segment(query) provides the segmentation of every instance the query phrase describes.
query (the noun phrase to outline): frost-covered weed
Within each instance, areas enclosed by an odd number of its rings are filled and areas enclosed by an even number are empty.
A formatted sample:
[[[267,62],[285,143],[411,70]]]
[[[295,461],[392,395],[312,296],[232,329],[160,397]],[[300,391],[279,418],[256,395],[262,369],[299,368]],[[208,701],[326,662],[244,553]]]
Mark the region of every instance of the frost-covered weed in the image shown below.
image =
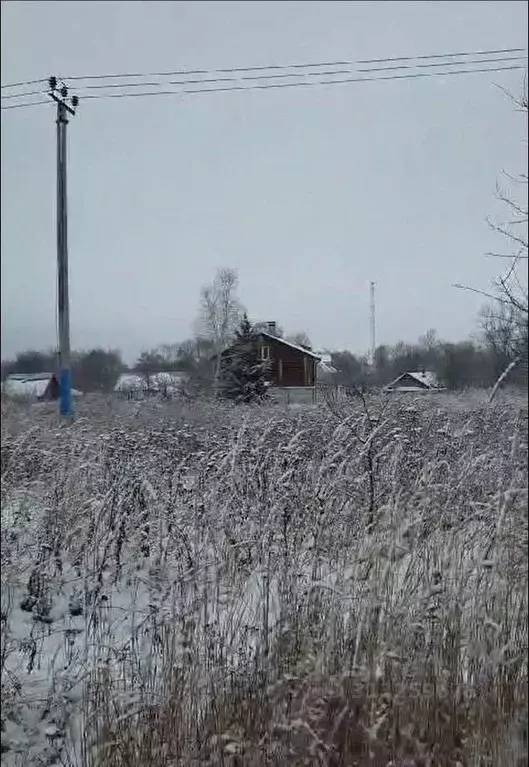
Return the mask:
[[[523,765],[527,747],[527,415],[515,399],[488,406],[464,398],[400,399],[291,411],[268,407],[96,402],[82,408],[74,425],[64,428],[50,409],[2,407],[2,761],[7,765],[76,765],[104,767],[187,765]]]

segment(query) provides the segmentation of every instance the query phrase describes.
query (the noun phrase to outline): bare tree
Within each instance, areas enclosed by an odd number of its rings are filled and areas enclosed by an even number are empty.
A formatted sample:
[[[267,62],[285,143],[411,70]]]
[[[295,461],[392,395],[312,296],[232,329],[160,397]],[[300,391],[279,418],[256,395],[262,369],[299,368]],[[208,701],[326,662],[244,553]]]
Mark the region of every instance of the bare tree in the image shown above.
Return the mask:
[[[527,281],[528,243],[528,211],[527,192],[528,176],[524,173],[514,177],[504,172],[503,176],[511,185],[510,191],[498,183],[496,193],[498,198],[504,205],[509,217],[504,221],[488,221],[491,228],[508,242],[510,248],[505,252],[490,252],[488,256],[509,261],[507,268],[493,284],[492,293],[456,283],[456,287],[478,293],[490,299],[500,308],[499,313],[489,309],[487,314],[482,315],[482,322],[485,332],[500,334],[504,343],[506,332],[510,336],[509,345],[516,352],[492,390],[491,401],[500,385],[521,361],[527,362],[527,335],[529,300]],[[527,120],[528,108],[527,83],[524,79],[521,96],[517,97],[507,93],[510,99]],[[519,191],[516,195],[513,191],[514,187]]]
[[[311,342],[307,334],[307,333],[303,332],[298,332],[288,336],[286,340],[290,341],[292,343],[304,348],[311,349]]]
[[[520,313],[512,306],[501,303],[485,305],[480,312],[480,322],[484,339],[487,345],[495,352],[497,356],[509,362],[522,353],[523,349],[523,343],[527,341],[527,328],[521,321]]]
[[[159,350],[164,360],[164,364],[166,365],[168,369],[176,369],[178,365],[179,361],[180,348],[180,344],[176,343],[166,343],[161,345]]]
[[[284,332],[283,328],[278,324],[274,322],[273,325],[273,331],[270,322],[266,321],[258,321],[254,322],[252,327],[254,332],[265,332],[270,333],[271,331],[273,336],[280,338],[283,338]]]
[[[514,312],[521,313],[527,321],[528,305],[528,291],[527,286],[520,274],[520,268],[527,269],[528,251],[528,207],[527,192],[528,176],[524,173],[515,177],[503,172],[503,176],[511,186],[510,192],[504,185],[498,184],[496,190],[497,198],[503,203],[506,210],[509,214],[507,220],[500,222],[488,221],[491,228],[507,240],[511,252],[489,253],[492,257],[508,260],[509,264],[503,275],[499,277],[495,284],[498,294]],[[518,111],[523,112],[527,121],[528,107],[528,98],[526,81],[524,83],[521,96],[517,98],[510,96]],[[518,194],[513,194],[513,187],[518,189]]]
[[[191,339],[187,339],[179,344],[178,353],[178,369],[187,374],[186,393],[197,395],[206,393],[210,390],[213,379],[214,362],[213,353],[213,344],[208,340],[204,338],[195,338]]]
[[[218,270],[211,284],[202,288],[200,298],[200,309],[197,327],[197,336],[211,342],[215,359],[213,379],[213,387],[216,394],[220,374],[221,358],[221,353],[230,343],[241,320],[243,308],[236,295],[238,280],[237,271],[227,268],[223,268]]]

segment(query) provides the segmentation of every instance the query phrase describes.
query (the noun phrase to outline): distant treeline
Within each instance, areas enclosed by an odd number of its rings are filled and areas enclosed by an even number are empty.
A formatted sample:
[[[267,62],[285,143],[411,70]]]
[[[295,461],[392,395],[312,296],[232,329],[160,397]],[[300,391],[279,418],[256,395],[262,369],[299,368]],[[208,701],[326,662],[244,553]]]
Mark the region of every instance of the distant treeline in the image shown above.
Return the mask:
[[[336,383],[347,385],[383,386],[405,372],[426,370],[434,372],[442,385],[451,390],[491,387],[514,359],[519,361],[508,378],[509,385],[527,387],[527,326],[514,325],[507,312],[493,314],[488,310],[483,310],[481,320],[482,332],[479,339],[450,343],[438,339],[435,331],[430,330],[414,344],[400,342],[392,346],[382,345],[376,349],[374,363],[370,365],[366,357],[355,355],[348,351],[330,351],[333,363],[337,370]],[[187,339],[179,344],[165,345],[142,353],[132,367],[126,366],[118,350],[95,349],[71,354],[74,387],[84,392],[111,392],[121,374],[129,370],[145,375],[162,371],[183,371],[189,376],[189,386],[198,393],[210,391],[214,375],[214,345],[203,338]],[[38,373],[55,371],[58,365],[56,351],[25,351],[18,354],[15,359],[2,362],[2,379],[12,373]]]

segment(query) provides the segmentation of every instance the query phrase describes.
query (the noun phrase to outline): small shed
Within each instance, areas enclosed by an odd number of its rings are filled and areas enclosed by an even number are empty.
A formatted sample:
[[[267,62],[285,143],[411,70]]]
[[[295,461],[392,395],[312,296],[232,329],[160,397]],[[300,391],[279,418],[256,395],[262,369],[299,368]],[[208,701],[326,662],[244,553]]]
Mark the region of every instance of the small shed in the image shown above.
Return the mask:
[[[8,396],[24,399],[42,401],[51,401],[59,399],[60,387],[57,376],[53,373],[37,373],[35,374],[13,374],[8,376],[2,387],[2,392]]]
[[[407,372],[402,374],[384,388],[385,392],[408,392],[415,393],[441,390],[436,374],[431,371],[415,371],[413,372]]]

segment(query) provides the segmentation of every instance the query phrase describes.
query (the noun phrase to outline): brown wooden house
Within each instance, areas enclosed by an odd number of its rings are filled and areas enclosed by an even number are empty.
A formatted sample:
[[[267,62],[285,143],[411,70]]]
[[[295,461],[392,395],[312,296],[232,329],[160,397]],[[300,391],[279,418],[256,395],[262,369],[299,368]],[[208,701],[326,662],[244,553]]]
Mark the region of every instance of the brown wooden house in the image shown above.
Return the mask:
[[[268,377],[270,385],[283,388],[296,387],[315,387],[316,383],[317,369],[320,357],[309,349],[297,345],[275,335],[271,332],[275,327],[274,323],[270,323],[270,332],[259,330],[255,337],[259,347],[259,353],[261,360],[269,362]],[[229,355],[229,348],[222,354]]]

